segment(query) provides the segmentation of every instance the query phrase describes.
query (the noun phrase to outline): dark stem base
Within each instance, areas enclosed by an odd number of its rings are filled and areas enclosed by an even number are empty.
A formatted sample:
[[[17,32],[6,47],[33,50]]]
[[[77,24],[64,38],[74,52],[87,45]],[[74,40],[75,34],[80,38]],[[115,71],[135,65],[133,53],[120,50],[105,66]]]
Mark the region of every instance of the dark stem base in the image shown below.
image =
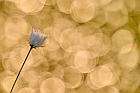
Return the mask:
[[[17,81],[22,70],[25,64],[28,57],[30,53],[33,48],[34,47],[30,47],[29,51],[21,67],[16,78],[10,91],[10,93],[12,93],[13,90]]]

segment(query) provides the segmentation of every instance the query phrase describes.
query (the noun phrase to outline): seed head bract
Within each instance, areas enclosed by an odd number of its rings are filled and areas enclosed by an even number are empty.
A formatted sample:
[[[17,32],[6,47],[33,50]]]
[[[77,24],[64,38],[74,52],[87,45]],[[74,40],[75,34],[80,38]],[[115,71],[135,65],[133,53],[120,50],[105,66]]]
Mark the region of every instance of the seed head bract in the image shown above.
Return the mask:
[[[42,33],[38,31],[40,30],[33,28],[32,27],[32,31],[29,37],[29,42],[30,46],[34,48],[42,46],[42,45],[44,42],[46,38],[46,36]]]

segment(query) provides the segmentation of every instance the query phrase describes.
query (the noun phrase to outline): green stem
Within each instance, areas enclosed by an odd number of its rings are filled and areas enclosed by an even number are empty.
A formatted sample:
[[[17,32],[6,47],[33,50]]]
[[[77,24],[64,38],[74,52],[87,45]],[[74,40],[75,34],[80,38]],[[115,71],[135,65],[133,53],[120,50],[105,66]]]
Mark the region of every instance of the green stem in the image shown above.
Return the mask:
[[[17,81],[22,70],[28,57],[32,49],[32,47],[30,47],[29,51],[21,67],[16,78],[10,91],[10,93],[12,93],[12,92]]]

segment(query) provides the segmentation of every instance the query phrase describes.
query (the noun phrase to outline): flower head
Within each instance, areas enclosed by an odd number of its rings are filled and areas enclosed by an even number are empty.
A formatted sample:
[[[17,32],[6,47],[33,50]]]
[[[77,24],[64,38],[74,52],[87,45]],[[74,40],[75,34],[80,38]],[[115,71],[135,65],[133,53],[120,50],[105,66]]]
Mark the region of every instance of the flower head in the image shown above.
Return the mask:
[[[44,34],[40,33],[38,29],[33,28],[29,38],[29,43],[32,48],[40,47],[44,42],[46,38],[46,36]]]

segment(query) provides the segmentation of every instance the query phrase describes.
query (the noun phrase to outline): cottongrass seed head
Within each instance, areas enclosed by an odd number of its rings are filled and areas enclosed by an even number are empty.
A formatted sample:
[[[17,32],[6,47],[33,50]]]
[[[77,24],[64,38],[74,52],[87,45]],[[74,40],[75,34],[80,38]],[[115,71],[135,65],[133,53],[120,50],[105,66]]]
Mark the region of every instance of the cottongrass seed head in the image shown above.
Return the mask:
[[[29,43],[32,48],[41,47],[44,42],[46,39],[46,35],[38,31],[40,30],[33,28],[32,27],[32,31],[29,38]]]

